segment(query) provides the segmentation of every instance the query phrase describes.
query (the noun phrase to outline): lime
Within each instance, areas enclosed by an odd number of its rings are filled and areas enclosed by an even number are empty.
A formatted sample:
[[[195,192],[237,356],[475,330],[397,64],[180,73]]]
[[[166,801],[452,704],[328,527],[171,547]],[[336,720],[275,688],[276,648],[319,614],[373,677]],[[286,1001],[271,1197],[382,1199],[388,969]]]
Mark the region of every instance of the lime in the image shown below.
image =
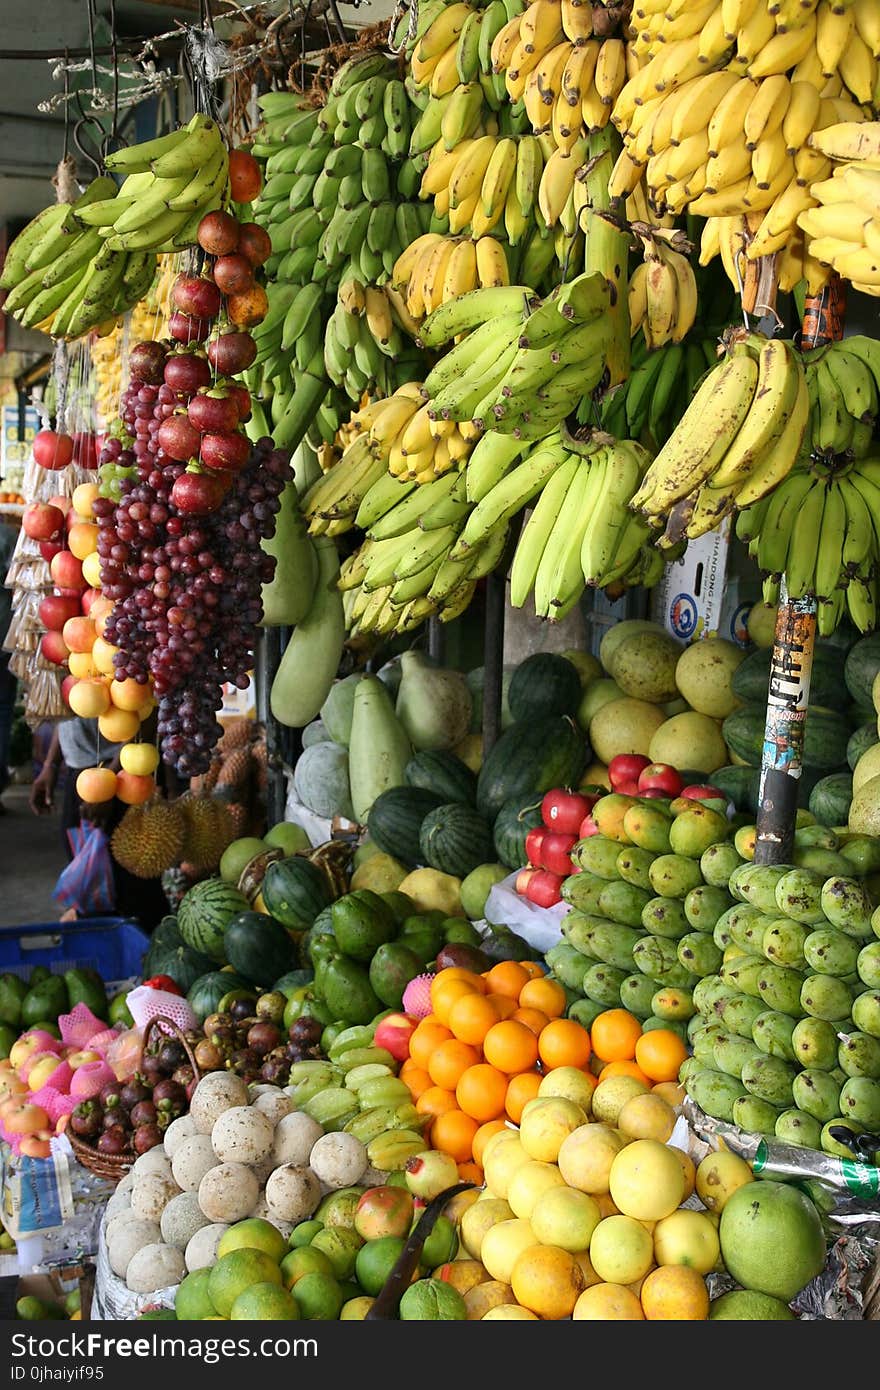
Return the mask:
[[[263,1282],[254,1284],[242,1291],[233,1302],[229,1315],[232,1320],[297,1320],[301,1315],[298,1303],[288,1291],[271,1282]]]
[[[294,1229],[289,1238],[288,1243],[289,1249],[295,1249],[309,1245],[315,1235],[324,1228],[324,1223],[318,1220],[310,1219],[299,1223]]]
[[[178,1286],[174,1305],[176,1317],[180,1320],[202,1320],[215,1314],[216,1310],[209,1296],[208,1287],[211,1271],[210,1267],[204,1267],[187,1274]]]
[[[304,1274],[296,1286],[296,1300],[301,1317],[307,1320],[337,1320],[345,1299],[339,1283],[332,1275],[316,1272]]]
[[[286,1239],[276,1227],[263,1218],[249,1218],[233,1224],[224,1232],[217,1246],[217,1257],[221,1258],[234,1250],[248,1248],[260,1250],[276,1262],[280,1261],[287,1251],[288,1247]]]
[[[308,1273],[321,1273],[332,1276],[334,1272],[331,1259],[322,1251],[306,1245],[289,1252],[280,1263],[282,1278],[285,1287],[291,1289]]]

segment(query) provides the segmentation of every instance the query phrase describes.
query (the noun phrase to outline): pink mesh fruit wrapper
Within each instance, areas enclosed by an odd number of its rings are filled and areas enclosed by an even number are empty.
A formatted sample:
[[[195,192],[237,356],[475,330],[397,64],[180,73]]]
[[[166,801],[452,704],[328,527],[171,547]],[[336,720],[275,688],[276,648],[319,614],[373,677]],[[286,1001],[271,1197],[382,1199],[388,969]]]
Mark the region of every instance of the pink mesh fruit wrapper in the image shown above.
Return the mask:
[[[32,1103],[42,1107],[46,1112],[53,1126],[57,1126],[58,1120],[63,1116],[71,1113],[81,1098],[75,1095],[54,1088],[48,1083],[32,1096]]]
[[[107,1031],[107,1024],[95,1016],[84,1003],[78,1003],[70,1012],[59,1016],[58,1025],[63,1043],[77,1050],[82,1050],[89,1046],[94,1036]]]
[[[70,1085],[70,1093],[75,1102],[93,1097],[99,1093],[104,1086],[118,1079],[114,1071],[106,1061],[100,1060],[86,1063],[75,1069]]]
[[[418,1019],[422,1019],[431,1013],[430,988],[433,976],[426,974],[421,974],[412,979],[405,988],[402,999],[403,1008],[405,1012],[412,1015]]]
[[[135,988],[126,997],[126,1002],[136,1026],[143,1030],[153,1018],[160,1015],[169,1019],[182,1031],[193,1029],[198,1026],[198,1018],[185,998],[165,991],[142,985]]]

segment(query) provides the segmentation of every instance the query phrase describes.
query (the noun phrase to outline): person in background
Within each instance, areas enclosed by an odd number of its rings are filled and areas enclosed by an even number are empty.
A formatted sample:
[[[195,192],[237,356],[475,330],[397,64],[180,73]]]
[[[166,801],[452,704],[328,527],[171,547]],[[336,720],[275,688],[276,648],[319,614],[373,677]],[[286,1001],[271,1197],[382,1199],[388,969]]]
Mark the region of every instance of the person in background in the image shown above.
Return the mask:
[[[109,742],[100,735],[96,720],[72,716],[56,723],[41,771],[32,784],[30,796],[30,808],[37,815],[50,813],[54,809],[55,790],[62,764],[65,770],[60,812],[60,827],[65,853],[69,860],[72,854],[67,831],[85,821],[100,827],[109,836],[128,808],[115,798],[98,804],[82,802],[76,790],[77,776],[82,770],[100,764],[119,771],[121,744]],[[170,909],[159,879],[145,879],[134,876],[112,859],[117,915],[135,918],[146,930],[151,930]],[[143,732],[149,736],[147,723]]]
[[[2,648],[10,624],[12,605],[12,594],[4,583],[17,540],[17,531],[0,518],[0,816],[6,813],[1,797],[9,782],[9,760],[10,742],[17,688],[16,678],[9,669],[10,653]]]

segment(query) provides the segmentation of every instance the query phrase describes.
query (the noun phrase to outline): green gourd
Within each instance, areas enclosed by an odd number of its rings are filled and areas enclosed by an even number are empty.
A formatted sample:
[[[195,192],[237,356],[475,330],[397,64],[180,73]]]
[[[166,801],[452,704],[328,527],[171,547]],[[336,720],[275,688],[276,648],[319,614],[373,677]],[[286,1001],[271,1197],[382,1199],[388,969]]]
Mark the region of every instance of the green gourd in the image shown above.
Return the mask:
[[[297,625],[306,617],[312,604],[318,573],[317,555],[299,510],[296,486],[292,481],[283,489],[273,537],[261,542],[264,552],[275,557],[276,563],[272,580],[262,586],[263,626]]]
[[[314,542],[318,563],[318,578],[312,603],[306,616],[295,629],[283,655],[273,682],[270,697],[271,712],[278,721],[286,726],[300,728],[315,719],[330,690],[341,659],[345,635],[345,623],[341,593],[336,586],[339,570],[338,552],[332,538],[320,535]]]
[[[386,686],[378,676],[364,674],[355,690],[349,749],[349,778],[354,817],[363,824],[375,800],[386,790],[403,785],[405,769],[412,755],[411,743],[395,713],[393,700]]]

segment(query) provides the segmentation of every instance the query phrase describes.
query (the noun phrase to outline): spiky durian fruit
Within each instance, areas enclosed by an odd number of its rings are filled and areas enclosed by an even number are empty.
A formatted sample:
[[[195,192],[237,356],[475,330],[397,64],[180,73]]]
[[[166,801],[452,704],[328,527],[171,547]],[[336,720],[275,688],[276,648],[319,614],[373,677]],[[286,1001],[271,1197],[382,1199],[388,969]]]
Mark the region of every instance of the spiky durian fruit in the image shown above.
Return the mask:
[[[181,858],[198,869],[212,871],[216,869],[224,851],[237,835],[236,825],[225,804],[209,796],[188,796],[180,797],[178,803],[185,822],[185,835]]]
[[[184,817],[177,803],[157,800],[142,805],[130,806],[111,835],[111,852],[120,865],[135,876],[143,878],[154,878],[180,861],[186,828]]]

